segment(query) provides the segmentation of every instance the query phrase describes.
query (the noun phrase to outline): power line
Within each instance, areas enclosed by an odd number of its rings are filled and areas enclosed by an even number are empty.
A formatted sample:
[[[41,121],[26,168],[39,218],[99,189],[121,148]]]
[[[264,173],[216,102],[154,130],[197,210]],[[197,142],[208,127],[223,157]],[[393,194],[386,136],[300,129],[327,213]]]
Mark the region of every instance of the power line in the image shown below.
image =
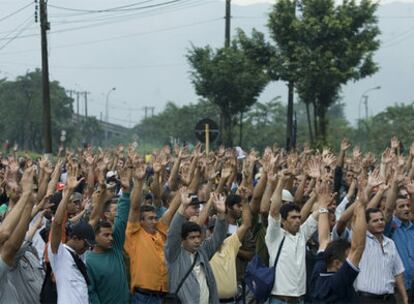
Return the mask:
[[[17,27],[16,30],[18,30],[17,34],[11,37],[6,38],[2,39],[1,40],[7,39],[5,40],[7,40],[1,47],[0,45],[0,50],[4,49],[4,48],[16,39],[18,38],[21,33],[23,33],[23,31],[27,29],[27,27],[32,23],[30,22],[32,18],[31,15],[29,18],[25,20],[22,24]],[[20,30],[17,29],[21,28],[20,29]]]
[[[102,16],[95,18],[89,18],[91,17],[86,18],[70,20],[55,21],[54,24],[89,23],[91,22],[117,20],[121,19],[121,21],[126,21],[138,16],[147,17],[168,13],[175,12],[180,10],[199,6],[215,2],[213,1],[203,1],[191,2],[192,0],[186,0],[186,1],[158,9],[154,9],[141,12],[142,11],[127,14],[123,14],[115,13],[110,15]]]
[[[136,8],[125,8],[128,7],[134,6],[148,2],[151,2],[151,0],[149,1],[144,1],[140,3],[131,4],[129,5],[111,8],[107,9],[93,10],[88,10],[73,8],[63,7],[49,4],[49,6],[54,8],[59,9],[70,11],[89,13],[101,13],[117,11],[124,11],[139,10],[162,6],[183,1],[181,0],[171,0],[166,2],[155,4],[143,6]]]
[[[33,2],[30,2],[30,3],[24,6],[9,14],[0,18],[0,22],[5,20],[15,15],[29,7],[32,6]]]

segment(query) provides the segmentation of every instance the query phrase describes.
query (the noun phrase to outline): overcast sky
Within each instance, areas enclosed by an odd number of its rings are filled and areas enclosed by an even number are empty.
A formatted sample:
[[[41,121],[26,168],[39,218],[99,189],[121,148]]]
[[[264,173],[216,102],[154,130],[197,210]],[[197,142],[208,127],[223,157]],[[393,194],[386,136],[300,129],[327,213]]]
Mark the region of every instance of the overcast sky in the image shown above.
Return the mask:
[[[188,75],[189,68],[185,55],[191,43],[198,46],[210,44],[214,47],[222,46],[224,38],[224,5],[216,0],[184,0],[172,8],[131,16],[122,20],[113,13],[105,17],[53,8],[52,5],[69,8],[93,10],[143,2],[143,0],[48,0],[51,31],[49,38],[50,79],[59,81],[66,88],[90,92],[88,109],[89,113],[99,118],[105,111],[105,99],[109,90],[114,86],[118,89],[110,94],[110,121],[128,126],[137,123],[144,115],[143,106],[156,106],[155,113],[161,112],[168,100],[181,105],[198,100]],[[380,13],[386,18],[380,20],[387,25],[381,37],[383,43],[376,56],[383,64],[380,71],[374,76],[355,83],[349,83],[343,90],[343,101],[347,104],[346,115],[354,123],[359,114],[360,95],[367,89],[381,85],[383,89],[370,93],[370,114],[376,114],[395,102],[412,102],[412,90],[414,63],[410,44],[414,39],[414,5],[407,5],[407,10],[391,11],[391,5]],[[34,23],[34,0],[0,0],[0,77],[14,78],[41,65],[40,52],[39,25]],[[248,32],[254,27],[265,32],[267,5],[259,5],[254,7],[238,6],[259,3],[274,3],[274,0],[233,0],[232,36],[237,26]],[[280,95],[286,101],[286,86],[282,83],[271,83],[259,100],[266,101]],[[17,14],[5,19],[9,14],[25,6],[28,6]],[[169,0],[153,0],[154,4]],[[397,1],[381,0],[381,4]]]

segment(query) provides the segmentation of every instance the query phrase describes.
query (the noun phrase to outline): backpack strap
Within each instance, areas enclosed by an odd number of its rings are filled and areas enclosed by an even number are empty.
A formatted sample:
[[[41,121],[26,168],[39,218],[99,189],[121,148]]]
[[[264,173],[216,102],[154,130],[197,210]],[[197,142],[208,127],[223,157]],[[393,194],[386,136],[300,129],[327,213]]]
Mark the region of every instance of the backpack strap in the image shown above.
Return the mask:
[[[273,267],[275,268],[279,259],[281,252],[281,250],[283,246],[285,239],[286,236],[284,236],[278,249],[277,255],[275,259],[275,261]]]
[[[198,257],[198,251],[197,251],[194,257],[194,260],[191,266],[179,284],[175,292],[175,294],[179,294],[178,293],[188,276],[189,276],[195,265]]]

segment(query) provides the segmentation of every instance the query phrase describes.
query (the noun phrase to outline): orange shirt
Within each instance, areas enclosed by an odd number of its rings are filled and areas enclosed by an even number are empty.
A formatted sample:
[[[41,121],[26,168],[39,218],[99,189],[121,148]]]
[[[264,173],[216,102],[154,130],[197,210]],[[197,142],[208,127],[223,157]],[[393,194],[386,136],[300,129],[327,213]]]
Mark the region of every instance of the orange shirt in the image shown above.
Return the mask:
[[[124,247],[130,258],[131,286],[131,290],[133,293],[135,288],[139,288],[153,291],[168,292],[168,276],[164,252],[164,248],[168,226],[161,221],[156,224],[157,232],[153,234],[147,232],[141,227],[140,223],[128,221],[126,232],[126,238]]]

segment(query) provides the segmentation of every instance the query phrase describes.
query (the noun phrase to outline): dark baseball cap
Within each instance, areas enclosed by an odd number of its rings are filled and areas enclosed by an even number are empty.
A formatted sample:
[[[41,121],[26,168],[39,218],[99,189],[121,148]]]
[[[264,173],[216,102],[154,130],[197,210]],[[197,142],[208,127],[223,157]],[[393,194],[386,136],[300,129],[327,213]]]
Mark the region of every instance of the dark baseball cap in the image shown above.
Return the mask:
[[[89,246],[92,246],[96,244],[94,231],[91,225],[87,222],[83,220],[82,220],[77,223],[73,225],[72,225],[70,233],[71,236],[76,236],[80,239],[84,240]]]

